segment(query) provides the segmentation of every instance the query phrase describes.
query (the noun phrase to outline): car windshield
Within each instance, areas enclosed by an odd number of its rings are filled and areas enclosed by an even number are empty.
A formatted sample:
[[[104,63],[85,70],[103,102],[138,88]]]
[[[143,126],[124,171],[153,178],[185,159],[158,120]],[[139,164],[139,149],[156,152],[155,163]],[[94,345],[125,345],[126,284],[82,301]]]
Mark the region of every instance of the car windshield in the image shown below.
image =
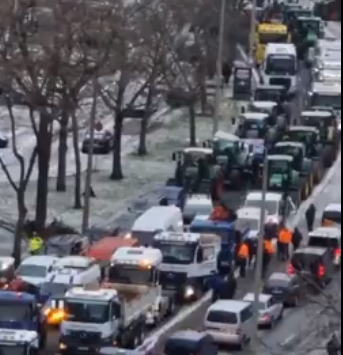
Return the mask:
[[[316,106],[321,107],[332,107],[335,109],[341,109],[341,94],[334,95],[314,93],[312,96],[311,102],[311,106],[314,107]]]
[[[210,310],[207,316],[207,321],[213,323],[218,323],[232,325],[236,325],[238,322],[237,314],[235,313],[224,311],[218,311]]]
[[[98,302],[94,301],[85,303],[85,301],[81,299],[79,300],[75,300],[67,300],[66,304],[66,308],[68,315],[68,317],[71,321],[76,322],[86,323],[103,324],[109,321],[110,317],[110,304],[106,302]]]
[[[258,306],[260,311],[265,311],[267,309],[266,304],[265,302],[259,302],[259,305]]]
[[[316,20],[312,20],[308,19],[309,20],[301,20],[299,25],[300,25],[301,30],[304,30],[308,32],[306,33],[311,33],[311,32],[317,35],[318,37],[320,30],[320,21]]]
[[[269,279],[266,285],[266,289],[284,288],[288,288],[288,287],[290,283],[289,279],[273,278],[271,279]]]
[[[76,285],[64,284],[51,282],[47,282],[42,284],[41,293],[43,295],[55,295],[64,294],[72,287]]]
[[[279,173],[281,174],[288,173],[289,169],[289,164],[290,164],[288,160],[273,160],[269,162],[269,172],[272,174]]]
[[[258,231],[259,229],[259,220],[257,219],[243,218],[239,218],[236,223],[236,229],[241,230],[248,229],[248,228],[253,231]]]
[[[197,347],[198,344],[192,341],[178,340],[170,339],[172,340],[167,341],[164,351],[164,355],[192,355],[197,354],[198,346]]]
[[[258,89],[255,91],[254,98],[257,101],[267,101],[278,102],[280,99],[280,95],[281,97],[280,91],[276,90],[269,89]]]
[[[325,211],[323,214],[323,220],[327,220],[338,224],[341,224],[341,212],[331,211]]]
[[[334,248],[338,248],[339,247],[339,243],[338,238],[330,238],[318,236],[311,236],[309,240],[308,245],[312,247]]]
[[[128,284],[143,285],[150,284],[152,280],[152,272],[150,267],[135,265],[127,265],[115,264],[110,267],[109,274],[109,281],[112,283],[123,283]]]
[[[296,147],[292,145],[288,145],[288,144],[286,145],[278,145],[273,149],[273,153],[277,155],[290,155],[288,156],[298,157],[300,153],[299,147]]]
[[[309,131],[297,130],[292,130],[287,133],[287,135],[290,141],[298,142],[302,142],[306,144],[310,143],[313,135],[313,132]]]
[[[157,230],[151,231],[144,231],[132,230],[131,233],[131,237],[138,240],[140,245],[151,245],[156,234],[157,234],[161,231]]]
[[[321,261],[321,257],[317,255],[308,253],[297,253],[293,255],[291,262],[294,268],[299,271],[303,271],[312,272],[310,273],[316,274],[317,268],[319,265]]]
[[[243,129],[247,131],[251,131],[252,130],[256,131],[262,129],[265,125],[265,121],[256,120],[248,119],[250,120],[245,120],[243,124]]]
[[[197,246],[197,244],[195,243],[173,242],[167,241],[165,242],[159,241],[154,243],[153,247],[161,250],[163,257],[163,263],[170,264],[174,264],[187,265],[193,263],[195,258],[195,254]]]
[[[45,248],[45,254],[48,255],[55,255],[60,257],[67,256],[70,254],[71,247],[63,246],[59,244],[49,243],[48,242]]]
[[[8,345],[0,344],[0,355],[27,355],[27,350],[24,346],[20,345]]]
[[[259,43],[265,45],[269,43],[287,43],[288,41],[288,34],[286,33],[282,34],[278,33],[259,33]]]
[[[225,154],[226,152],[234,150],[237,146],[237,142],[235,142],[227,140],[217,139],[219,140],[214,141],[213,147],[215,151],[220,152]]]
[[[267,58],[265,71],[267,75],[295,75],[296,73],[296,66],[297,66],[295,57],[288,55],[271,55]]]
[[[264,205],[266,209],[270,215],[273,215],[278,213],[278,203],[275,201],[269,201],[267,200]],[[249,200],[246,202],[246,206],[249,207],[255,207],[262,208],[263,206],[262,200]]]
[[[27,303],[9,302],[5,302],[1,301],[0,306],[0,322],[16,322],[31,321],[32,317],[32,309],[31,304]]]
[[[46,266],[36,265],[26,264],[22,264],[17,270],[17,275],[23,277],[30,277],[45,278],[45,277],[47,273],[47,268]]]

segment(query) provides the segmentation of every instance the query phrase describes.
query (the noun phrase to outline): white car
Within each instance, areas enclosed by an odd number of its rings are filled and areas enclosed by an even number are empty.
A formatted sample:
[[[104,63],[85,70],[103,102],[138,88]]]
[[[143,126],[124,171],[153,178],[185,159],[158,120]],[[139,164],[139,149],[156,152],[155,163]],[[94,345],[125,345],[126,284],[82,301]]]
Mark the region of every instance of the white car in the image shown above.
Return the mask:
[[[283,303],[277,302],[273,296],[265,294],[259,294],[259,326],[263,327],[266,326],[274,329],[275,324],[283,318],[284,308]],[[254,303],[254,293],[248,293],[243,299],[243,301],[248,302]]]
[[[26,282],[35,286],[39,286],[43,284],[48,274],[52,272],[59,258],[52,256],[41,255],[39,256],[33,256],[29,257],[23,261],[16,271],[16,276],[20,278]]]

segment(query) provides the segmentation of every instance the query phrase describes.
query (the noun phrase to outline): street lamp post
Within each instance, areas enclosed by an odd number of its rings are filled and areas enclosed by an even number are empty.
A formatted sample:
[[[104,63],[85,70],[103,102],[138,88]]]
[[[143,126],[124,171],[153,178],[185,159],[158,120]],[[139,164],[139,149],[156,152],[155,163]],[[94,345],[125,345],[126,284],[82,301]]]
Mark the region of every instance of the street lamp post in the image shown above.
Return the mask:
[[[260,219],[260,227],[258,244],[257,257],[257,263],[255,272],[254,291],[254,328],[253,339],[252,344],[253,348],[257,348],[258,344],[258,336],[259,314],[259,297],[261,292],[262,280],[262,273],[264,253],[264,236],[265,230],[266,206],[266,197],[268,186],[268,165],[267,152],[265,152],[265,155],[263,171],[262,196],[262,205]]]
[[[220,111],[221,92],[222,88],[222,65],[224,45],[225,27],[225,16],[227,0],[221,0],[221,4],[220,17],[219,21],[220,23],[218,39],[218,52],[216,64],[216,72],[215,95],[215,104],[213,122],[213,136],[217,132],[219,127]]]

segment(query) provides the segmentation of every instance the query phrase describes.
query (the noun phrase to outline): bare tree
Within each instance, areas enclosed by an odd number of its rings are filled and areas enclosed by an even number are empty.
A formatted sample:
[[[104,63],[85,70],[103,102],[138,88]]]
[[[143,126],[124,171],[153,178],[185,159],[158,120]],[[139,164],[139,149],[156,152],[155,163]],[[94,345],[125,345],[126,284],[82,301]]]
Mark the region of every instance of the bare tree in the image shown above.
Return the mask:
[[[12,139],[12,150],[19,166],[19,174],[13,177],[5,161],[0,155],[0,165],[16,195],[18,215],[15,230],[13,253],[17,266],[20,262],[21,258],[21,250],[22,236],[24,232],[24,226],[28,212],[25,201],[26,190],[32,174],[37,155],[37,148],[35,147],[31,153],[28,162],[19,150],[17,145],[16,122],[13,110],[13,106],[9,98],[7,98],[7,104],[11,135]],[[30,110],[31,121],[34,122],[34,113]]]

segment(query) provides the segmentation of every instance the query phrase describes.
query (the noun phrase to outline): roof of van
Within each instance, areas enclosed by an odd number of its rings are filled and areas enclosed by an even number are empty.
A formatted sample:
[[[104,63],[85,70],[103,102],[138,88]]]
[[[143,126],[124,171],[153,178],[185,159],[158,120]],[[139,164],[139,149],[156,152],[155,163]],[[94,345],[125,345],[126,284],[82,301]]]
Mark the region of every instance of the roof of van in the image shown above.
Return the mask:
[[[200,341],[206,337],[208,335],[205,333],[199,332],[195,330],[180,330],[171,335],[168,340],[181,340],[192,341],[196,342]]]
[[[293,45],[295,44],[279,43],[268,43],[266,49],[266,55],[271,54],[284,55],[288,55],[288,54],[292,55],[296,54],[296,47]]]
[[[333,204],[329,204],[325,209],[325,212],[329,212],[327,211],[334,212],[341,212],[341,203],[331,203]]]
[[[133,225],[132,230],[133,231],[149,232],[152,231],[164,230],[167,219],[169,221],[171,217],[180,214],[181,216],[181,211],[178,207],[174,206],[153,206],[145,212],[139,217],[136,220]]]
[[[249,303],[245,301],[231,300],[219,300],[213,304],[209,307],[209,311],[224,311],[231,312],[235,313],[240,312],[245,309],[246,309],[249,304]]]

